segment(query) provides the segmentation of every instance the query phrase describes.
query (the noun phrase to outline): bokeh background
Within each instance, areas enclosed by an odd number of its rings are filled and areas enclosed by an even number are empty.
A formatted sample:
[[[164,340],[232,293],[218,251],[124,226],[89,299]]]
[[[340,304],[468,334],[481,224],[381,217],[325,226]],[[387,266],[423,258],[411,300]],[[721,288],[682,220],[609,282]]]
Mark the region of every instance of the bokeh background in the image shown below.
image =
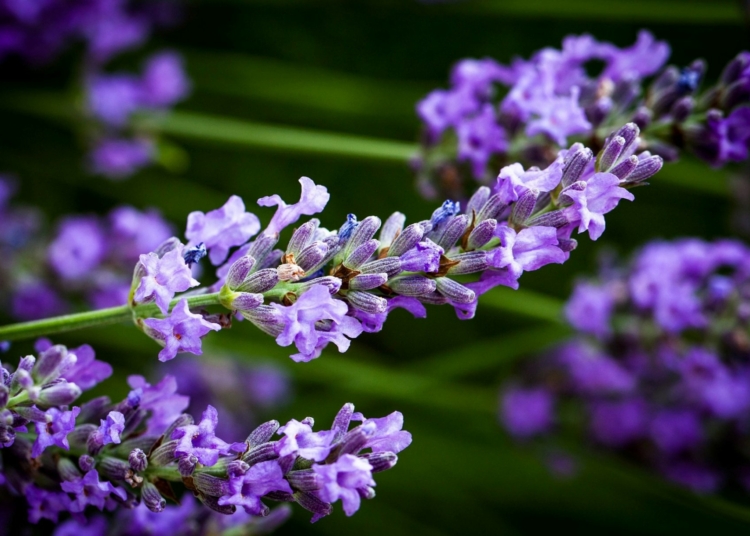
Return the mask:
[[[410,0],[206,0],[187,3],[183,23],[154,37],[149,48],[174,48],[184,55],[193,95],[157,126],[175,147],[169,167],[152,167],[127,181],[115,182],[85,174],[82,146],[65,113],[76,51],[39,70],[8,60],[0,72],[0,170],[20,177],[19,202],[40,206],[50,224],[67,213],[104,213],[123,202],[140,208],[155,207],[180,228],[191,210],[213,210],[235,193],[251,206],[258,197],[277,193],[289,201],[298,198],[298,177],[305,175],[328,187],[332,198],[321,219],[325,227],[338,227],[348,213],[385,217],[399,209],[412,221],[428,217],[434,206],[417,195],[406,159],[415,151],[418,127],[413,105],[431,89],[446,85],[449,67],[460,58],[490,56],[504,63],[546,46],[558,47],[565,34],[585,32],[623,47],[633,42],[639,29],[646,28],[672,45],[671,63],[683,65],[700,56],[709,62],[708,80],[716,79],[722,65],[740,50],[750,48],[749,3],[726,0],[633,0],[628,2],[536,0],[429,2]],[[458,321],[451,308],[431,308],[427,320],[415,320],[401,310],[392,314],[381,333],[359,337],[345,355],[328,350],[314,362],[294,365],[272,339],[243,323],[204,342],[206,362],[217,356],[282,367],[293,380],[293,400],[270,416],[283,421],[312,415],[323,424],[348,400],[369,417],[402,410],[415,443],[400,456],[399,467],[378,477],[377,496],[348,520],[340,510],[313,526],[301,508],[277,534],[439,535],[458,534],[536,534],[552,530],[583,534],[731,534],[750,528],[750,496],[732,501],[696,496],[622,462],[590,452],[586,445],[570,443],[569,452],[577,458],[577,474],[570,479],[551,475],[545,462],[551,453],[513,444],[497,424],[497,391],[517,363],[567,335],[559,310],[577,276],[594,273],[597,257],[607,250],[624,255],[651,238],[693,236],[711,238],[738,233],[731,216],[738,204],[735,183],[742,169],[716,171],[689,160],[666,167],[648,188],[636,189],[637,202],[622,205],[607,218],[607,233],[594,244],[584,238],[569,263],[524,275],[520,292],[500,289],[483,297],[474,321]],[[158,369],[156,345],[130,328],[114,327],[76,332],[56,339],[73,346],[88,342],[115,367],[115,376],[98,388],[117,397],[126,393],[125,375]],[[148,49],[117,59],[125,67],[137,65]],[[271,218],[271,209],[256,211],[263,222]],[[27,100],[31,87],[44,98]]]

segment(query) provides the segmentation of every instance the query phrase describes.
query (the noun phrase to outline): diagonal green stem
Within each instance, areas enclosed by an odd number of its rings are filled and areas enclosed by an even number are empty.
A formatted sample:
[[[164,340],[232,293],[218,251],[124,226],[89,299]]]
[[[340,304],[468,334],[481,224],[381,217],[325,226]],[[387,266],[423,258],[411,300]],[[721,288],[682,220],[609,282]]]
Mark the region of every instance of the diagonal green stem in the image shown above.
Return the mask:
[[[120,323],[136,318],[154,317],[160,314],[158,307],[152,303],[137,306],[132,309],[126,305],[116,307],[61,316],[45,319],[0,326],[0,341],[10,341],[34,338],[90,327]],[[181,299],[186,299],[189,307],[196,307],[214,305],[219,303],[219,293],[211,293],[182,298],[175,298],[170,304],[170,308],[177,304]]]

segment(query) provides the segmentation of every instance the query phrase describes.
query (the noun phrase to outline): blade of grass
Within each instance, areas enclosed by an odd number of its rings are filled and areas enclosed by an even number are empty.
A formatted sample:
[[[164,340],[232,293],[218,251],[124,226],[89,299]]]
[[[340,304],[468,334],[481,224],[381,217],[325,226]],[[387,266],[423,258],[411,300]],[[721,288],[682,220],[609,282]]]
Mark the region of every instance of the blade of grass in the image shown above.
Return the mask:
[[[563,323],[562,313],[564,301],[531,290],[523,289],[514,290],[506,287],[498,287],[479,298],[479,308],[488,308],[500,311],[515,313],[545,321],[559,324]]]
[[[431,356],[417,362],[409,369],[415,372],[422,372],[442,379],[457,378],[492,370],[497,368],[499,364],[506,365],[526,355],[530,355],[540,351],[553,343],[562,339],[571,333],[570,329],[565,326],[554,325],[537,327],[469,345],[450,351]]]

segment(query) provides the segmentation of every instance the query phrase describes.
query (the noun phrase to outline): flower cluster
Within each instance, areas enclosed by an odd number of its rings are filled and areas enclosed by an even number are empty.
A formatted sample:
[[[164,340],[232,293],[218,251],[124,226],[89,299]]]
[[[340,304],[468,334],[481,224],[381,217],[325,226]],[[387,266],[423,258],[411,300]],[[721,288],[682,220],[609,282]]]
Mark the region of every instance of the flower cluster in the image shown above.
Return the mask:
[[[580,335],[529,366],[528,374],[506,389],[502,397],[501,418],[507,430],[518,439],[549,438],[564,425],[557,415],[566,411],[565,423],[587,431],[592,441],[655,470],[668,479],[702,493],[739,488],[750,490],[750,460],[744,447],[748,436],[750,401],[750,342],[747,335],[750,322],[750,248],[738,242],[726,240],[709,243],[692,238],[673,242],[652,242],[639,252],[629,267],[606,266],[596,281],[579,282],[565,309],[567,319]]]
[[[21,320],[30,320],[60,314],[71,309],[71,302],[81,298],[94,309],[117,306],[127,302],[133,265],[142,253],[153,250],[173,233],[172,227],[153,209],[141,211],[129,206],[121,206],[114,209],[104,218],[88,215],[67,216],[60,221],[53,237],[49,239],[41,228],[38,215],[28,209],[8,207],[3,203],[0,213],[0,225],[3,229],[0,242],[3,253],[0,266],[3,282],[1,291],[13,316]],[[0,190],[9,191],[13,183],[0,177]]]
[[[260,206],[278,206],[275,215],[262,233],[257,217],[245,211],[243,200],[233,195],[223,207],[208,213],[195,212],[188,217],[187,245],[172,237],[150,254],[141,256],[134,275],[131,302],[139,326],[164,347],[158,357],[165,362],[180,352],[200,353],[201,336],[229,325],[230,315],[191,311],[191,306],[218,303],[275,338],[280,346],[296,345],[295,361],[308,361],[319,356],[326,345],[333,342],[342,353],[360,333],[380,331],[389,312],[400,306],[419,318],[426,315],[424,304],[452,304],[460,318],[473,318],[479,295],[500,284],[516,289],[522,272],[565,261],[576,246],[573,231],[587,232],[595,241],[605,229],[604,215],[615,208],[620,199],[634,199],[628,189],[654,175],[662,166],[662,158],[645,153],[635,154],[640,139],[638,127],[631,123],[612,133],[596,159],[592,151],[579,143],[562,152],[547,169],[529,168],[516,164],[503,168],[493,188],[481,186],[469,200],[463,212],[458,202],[446,201],[428,219],[407,225],[403,214],[396,212],[383,223],[375,215],[359,220],[351,213],[338,231],[327,231],[315,218],[295,228],[285,248],[276,250],[280,232],[303,216],[320,212],[330,198],[326,189],[303,176],[301,201],[288,206],[278,195],[259,199]],[[197,288],[179,298],[174,296],[199,284],[191,276],[188,262],[198,250],[219,267],[213,295]],[[164,318],[146,318],[157,309],[143,307],[152,302]],[[456,277],[476,274],[475,281],[459,282]]]
[[[152,132],[139,131],[130,120],[133,113],[162,113],[187,96],[189,87],[180,56],[171,52],[157,53],[148,60],[141,77],[122,73],[112,74],[105,72],[105,65],[119,54],[144,44],[154,28],[174,22],[178,15],[178,2],[163,0],[144,2],[133,0],[57,0],[41,2],[29,2],[14,0],[0,0],[0,61],[10,55],[19,55],[34,63],[48,62],[72,43],[83,42],[85,49],[80,81],[85,97],[85,112],[81,116],[82,129],[90,144],[89,167],[91,172],[115,179],[126,177],[158,159],[157,141]]]
[[[718,82],[699,92],[707,68],[701,59],[681,69],[671,66],[662,69],[670,54],[669,46],[643,30],[631,47],[621,49],[609,43],[596,41],[591,35],[571,36],[564,39],[561,50],[546,48],[536,52],[530,60],[516,59],[507,67],[489,58],[461,60],[451,71],[451,89],[434,91],[417,104],[417,113],[425,125],[421,153],[414,161],[421,191],[429,198],[439,193],[462,197],[471,177],[482,184],[493,180],[494,170],[510,161],[520,161],[529,165],[545,166],[555,159],[558,151],[572,141],[585,141],[597,148],[614,127],[631,120],[643,130],[640,150],[648,150],[669,160],[676,159],[681,149],[695,154],[715,166],[747,159],[750,133],[750,53],[742,52],[726,66]],[[589,62],[604,63],[599,76],[591,76],[586,72]],[[644,80],[653,75],[653,80],[647,85]]]
[[[181,507],[168,509],[166,499],[178,501],[179,493],[171,483],[180,483],[211,511],[228,516],[242,510],[235,523],[242,525],[256,518],[270,515],[264,500],[295,502],[313,513],[313,522],[332,512],[332,503],[341,500],[346,515],[356,513],[362,500],[374,497],[373,474],[395,466],[398,453],[411,443],[411,434],[402,430],[403,418],[399,411],[380,419],[367,419],[348,403],[338,412],[330,430],[313,431],[313,419],[292,420],[282,427],[275,420],[264,423],[251,432],[244,441],[229,443],[217,436],[218,410],[209,404],[197,423],[185,412],[189,398],[177,393],[176,379],[169,375],[153,386],[137,375],[127,379],[131,390],[122,402],[113,403],[105,396],[73,407],[81,393],[112,374],[109,366],[96,360],[89,345],[72,350],[42,341],[39,356],[23,356],[13,373],[4,368],[0,391],[0,482],[13,494],[26,498],[30,523],[48,519],[56,523],[64,513],[73,514],[73,519],[60,526],[106,526],[95,511],[131,510],[122,516],[144,525],[152,517],[147,510],[174,522],[175,516],[189,518],[194,505],[187,492]],[[289,513],[284,510],[275,516],[283,518]],[[352,420],[362,423],[349,429]],[[106,534],[104,527],[93,534]]]

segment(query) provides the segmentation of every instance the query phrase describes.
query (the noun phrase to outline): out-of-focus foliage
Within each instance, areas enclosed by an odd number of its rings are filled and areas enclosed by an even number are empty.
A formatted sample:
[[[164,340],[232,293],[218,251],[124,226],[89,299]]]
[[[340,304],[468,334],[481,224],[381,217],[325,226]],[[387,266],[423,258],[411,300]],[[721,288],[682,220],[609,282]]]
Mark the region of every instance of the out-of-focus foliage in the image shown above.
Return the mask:
[[[418,123],[412,107],[427,91],[442,84],[448,67],[459,58],[490,56],[504,62],[560,42],[565,34],[586,32],[619,45],[630,44],[642,26],[672,45],[674,62],[684,64],[699,56],[708,60],[708,80],[714,80],[722,64],[750,44],[739,1],[719,0],[599,2],[539,0],[430,3],[412,0],[314,1],[206,0],[189,3],[185,23],[153,41],[154,49],[166,45],[184,53],[194,93],[163,126],[176,146],[173,167],[150,169],[122,183],[85,175],[82,146],[63,117],[73,52],[49,69],[30,69],[11,59],[0,66],[0,170],[20,177],[19,200],[42,208],[50,222],[70,212],[103,214],[118,204],[157,208],[180,227],[190,211],[215,209],[234,193],[251,205],[260,196],[278,193],[285,199],[294,199],[303,174],[328,187],[332,197],[322,223],[335,228],[347,213],[387,215],[397,208],[416,218],[429,216],[432,207],[417,196],[406,160],[414,147]],[[650,187],[639,192],[639,202],[622,207],[608,218],[608,231],[596,244],[584,241],[569,263],[528,275],[523,291],[500,289],[487,295],[471,323],[457,320],[451,310],[435,308],[427,320],[416,320],[400,310],[379,334],[358,339],[346,355],[330,352],[314,362],[294,365],[272,340],[241,329],[206,343],[204,357],[232,355],[257,363],[271,361],[284,367],[295,381],[295,400],[277,415],[280,421],[302,414],[332,414],[348,399],[368,415],[402,411],[415,440],[395,471],[378,480],[378,500],[367,502],[356,516],[346,519],[341,511],[312,526],[305,515],[294,516],[277,534],[492,534],[527,534],[558,529],[585,534],[734,533],[750,524],[750,496],[731,503],[702,498],[664,484],[655,477],[608,459],[584,454],[579,476],[562,481],[551,476],[535,452],[513,445],[496,423],[497,389],[514,363],[566,335],[558,311],[577,273],[590,272],[598,253],[607,246],[625,254],[650,238],[688,236],[711,238],[732,234],[729,170],[713,171],[698,162],[686,161],[665,168]],[[124,329],[110,327],[71,333],[59,341],[74,346],[86,342],[115,367],[116,375],[103,388],[117,391],[124,376],[155,366],[153,343]],[[118,59],[123,65],[136,66],[142,57],[136,54]],[[28,88],[45,89],[45,98],[33,101]],[[18,344],[10,352],[25,353],[28,345]]]

